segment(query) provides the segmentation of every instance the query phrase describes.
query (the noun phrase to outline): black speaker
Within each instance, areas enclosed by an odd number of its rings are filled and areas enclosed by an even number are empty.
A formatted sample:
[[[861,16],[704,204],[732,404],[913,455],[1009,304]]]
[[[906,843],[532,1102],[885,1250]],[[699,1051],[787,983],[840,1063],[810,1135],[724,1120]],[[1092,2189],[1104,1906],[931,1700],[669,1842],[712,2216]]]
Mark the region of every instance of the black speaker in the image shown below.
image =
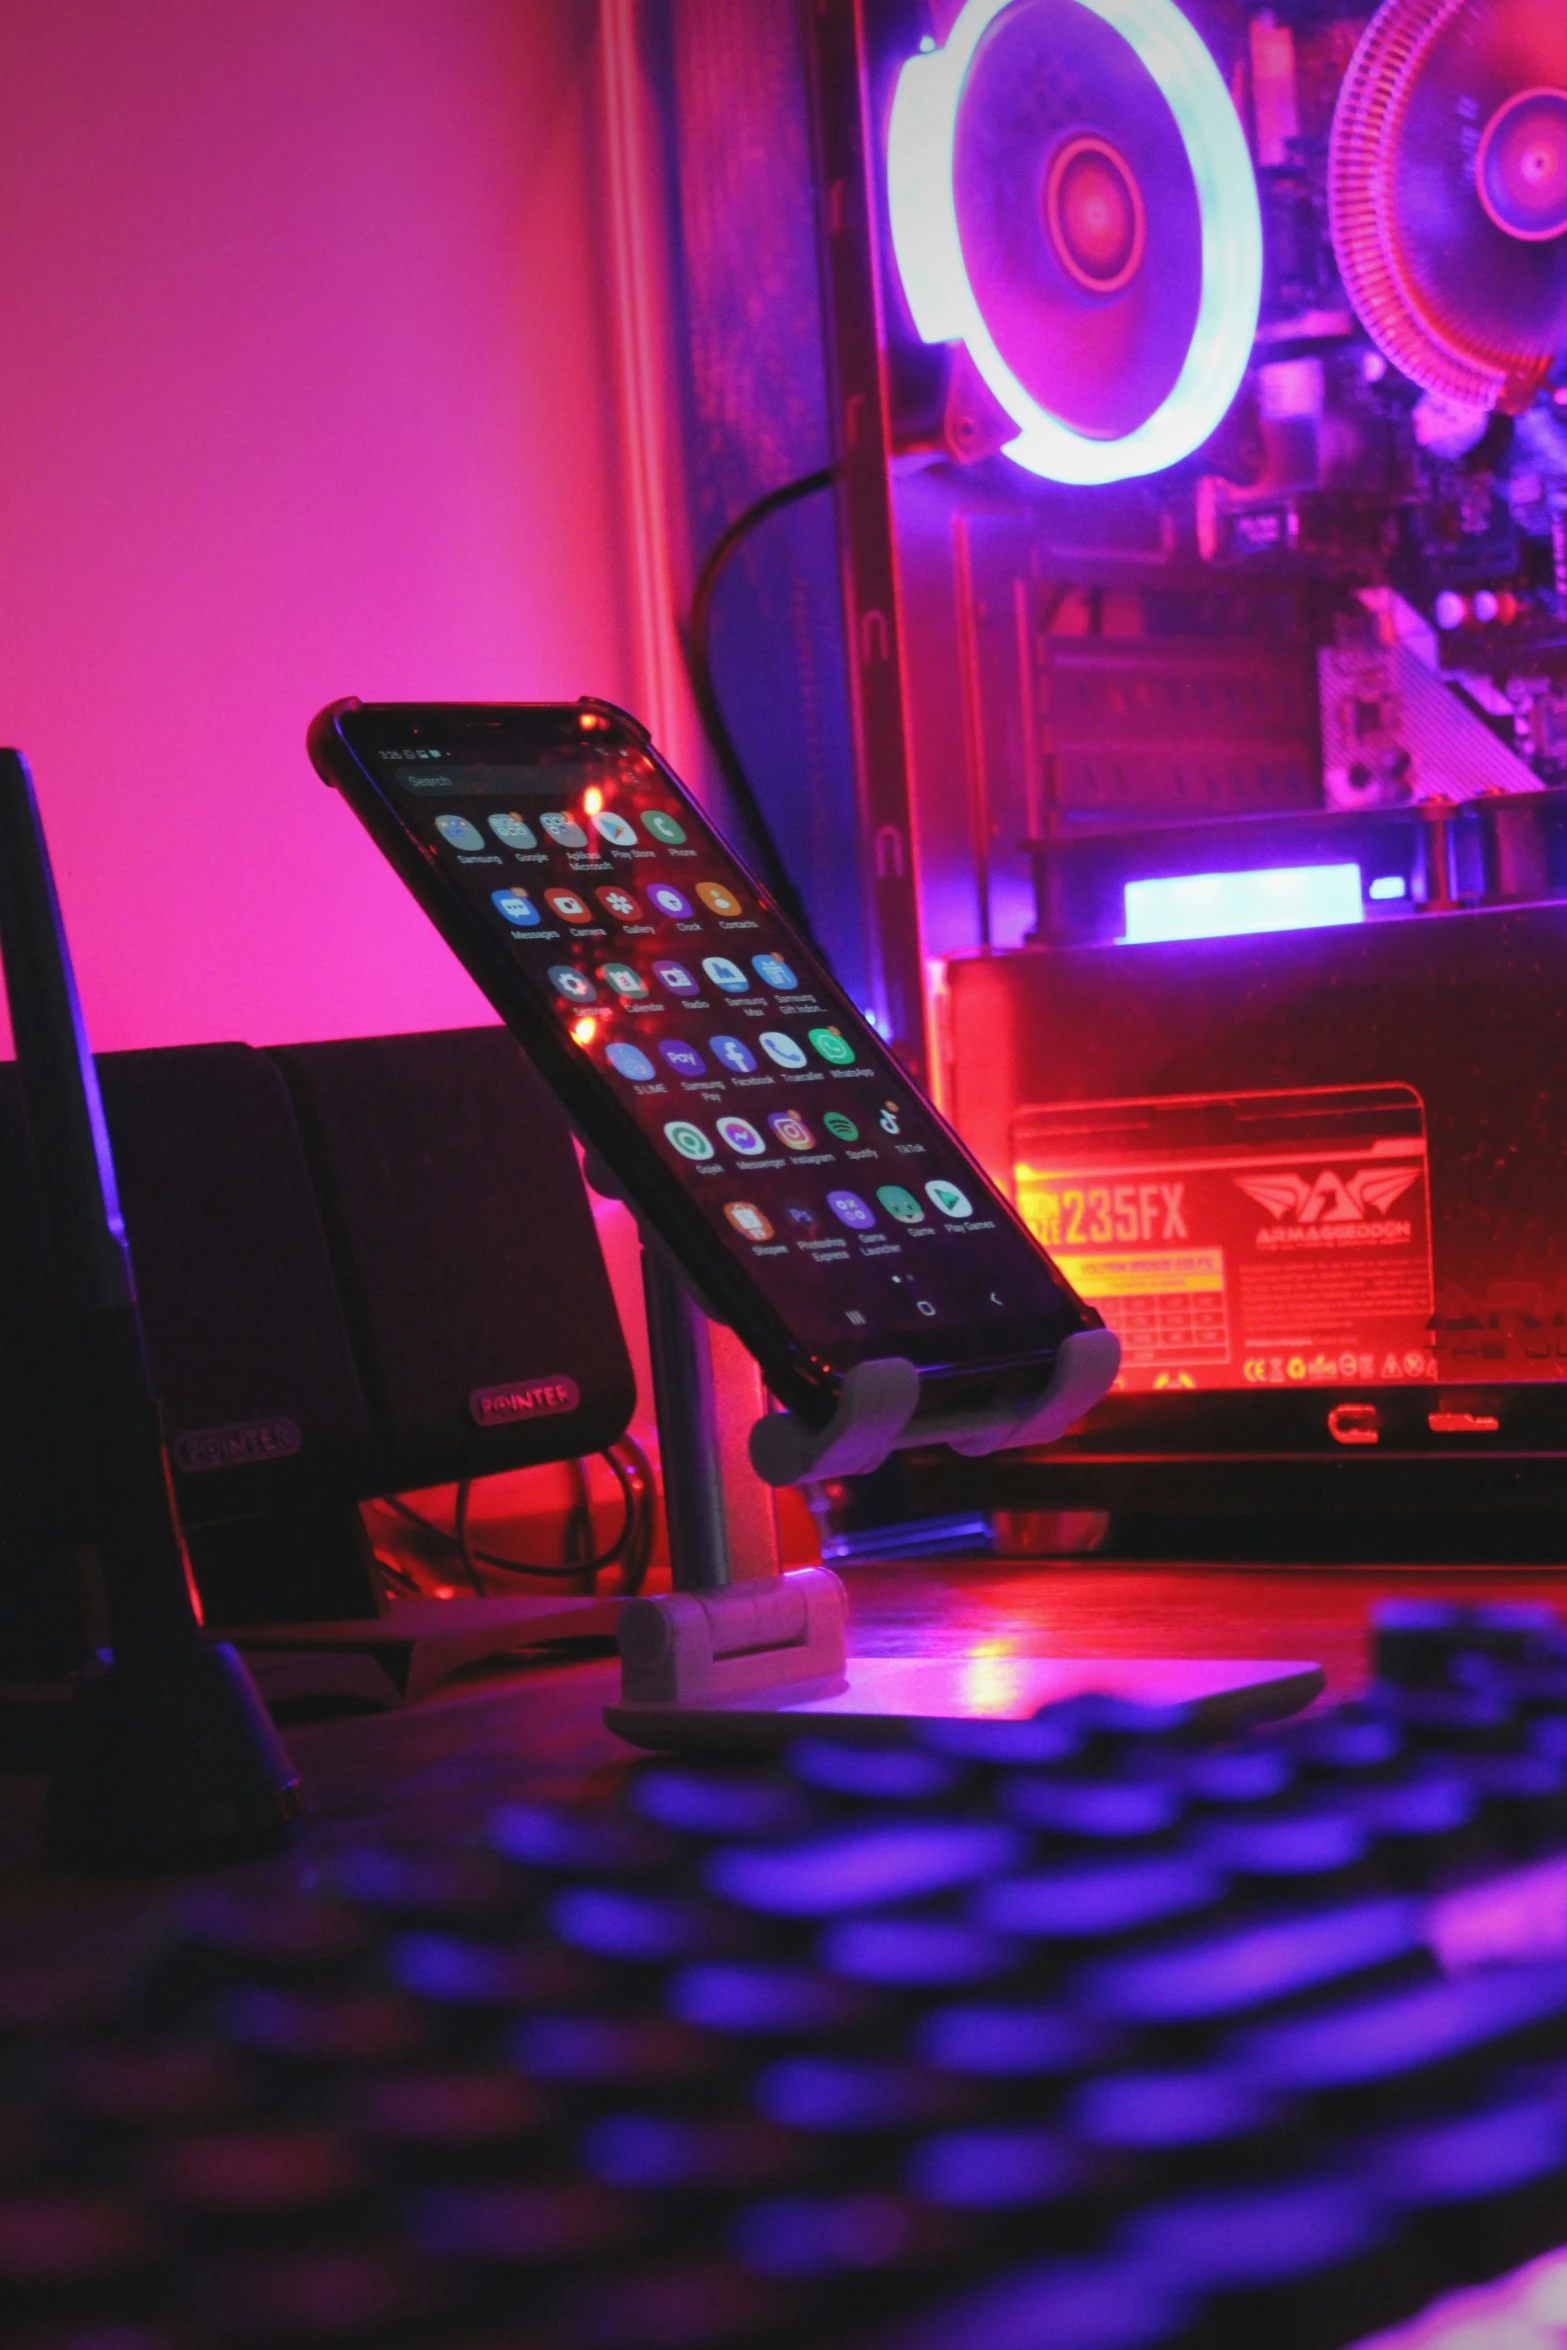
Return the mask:
[[[207,1618],[219,1623],[361,1616],[375,1612],[368,1551],[352,1503],[370,1488],[371,1428],[319,1210],[287,1087],[269,1059],[245,1045],[218,1044],[99,1056],[97,1065],[156,1391],[160,1397],[176,1496]]]
[[[369,1493],[406,1489],[598,1452],[623,1435],[635,1404],[635,1383],[570,1135],[555,1102],[507,1031],[492,1027],[272,1048],[293,1096],[330,1242],[372,1425]]]

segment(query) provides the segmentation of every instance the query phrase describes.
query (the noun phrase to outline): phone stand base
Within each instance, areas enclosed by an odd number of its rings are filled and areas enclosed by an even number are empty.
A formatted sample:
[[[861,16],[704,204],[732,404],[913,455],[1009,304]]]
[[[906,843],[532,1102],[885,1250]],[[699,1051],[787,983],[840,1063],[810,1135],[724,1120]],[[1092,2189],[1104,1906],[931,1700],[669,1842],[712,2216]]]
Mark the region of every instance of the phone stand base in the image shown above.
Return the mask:
[[[772,1749],[811,1728],[862,1740],[895,1739],[917,1722],[939,1719],[1021,1720],[1068,1698],[1095,1692],[1151,1706],[1188,1705],[1199,1725],[1216,1737],[1298,1711],[1320,1694],[1325,1679],[1318,1664],[1289,1660],[999,1657],[846,1657],[844,1589],[830,1570],[814,1568],[786,1574],[772,1583],[630,1601],[621,1608],[619,1631],[624,1673],[621,1699],[604,1712],[607,1726],[630,1744],[661,1750],[754,1751]]]

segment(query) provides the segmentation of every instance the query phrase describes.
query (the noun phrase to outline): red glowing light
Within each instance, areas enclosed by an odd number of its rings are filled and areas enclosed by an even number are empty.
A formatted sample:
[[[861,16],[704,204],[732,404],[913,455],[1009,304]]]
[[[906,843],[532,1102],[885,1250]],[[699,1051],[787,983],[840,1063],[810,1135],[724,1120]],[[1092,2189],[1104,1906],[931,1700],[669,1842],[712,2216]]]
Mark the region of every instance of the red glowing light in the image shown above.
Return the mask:
[[[588,788],[584,794],[584,808],[590,816],[598,814],[603,806],[603,792],[599,787],[593,786]]]
[[[582,1017],[572,1024],[571,1034],[574,1040],[581,1046],[585,1047],[591,1043],[596,1032],[596,1023],[592,1017]]]

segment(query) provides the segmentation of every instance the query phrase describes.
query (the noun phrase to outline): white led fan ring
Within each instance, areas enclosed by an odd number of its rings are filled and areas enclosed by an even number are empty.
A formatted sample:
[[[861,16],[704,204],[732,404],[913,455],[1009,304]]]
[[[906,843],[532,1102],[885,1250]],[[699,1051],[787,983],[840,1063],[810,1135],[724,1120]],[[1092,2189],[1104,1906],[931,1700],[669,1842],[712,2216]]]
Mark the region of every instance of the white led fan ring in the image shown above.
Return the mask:
[[[1125,40],[1155,83],[1175,120],[1195,184],[1201,227],[1202,287],[1196,323],[1176,383],[1154,412],[1124,434],[1102,439],[1078,431],[1035,401],[1002,356],[975,296],[963,258],[953,187],[954,143],[965,79],[981,37],[1012,0],[966,0],[942,48],[911,58],[900,71],[888,125],[887,178],[892,239],[898,272],[916,329],[926,343],[961,342],[994,398],[1019,428],[1004,454],[1039,477],[1071,484],[1103,484],[1162,471],[1202,445],[1229,410],[1251,355],[1261,301],[1262,255],[1260,210],[1251,159],[1232,101],[1209,50],[1173,0],[1078,0]],[[1114,281],[1091,289],[1111,293],[1133,273],[1135,261]]]

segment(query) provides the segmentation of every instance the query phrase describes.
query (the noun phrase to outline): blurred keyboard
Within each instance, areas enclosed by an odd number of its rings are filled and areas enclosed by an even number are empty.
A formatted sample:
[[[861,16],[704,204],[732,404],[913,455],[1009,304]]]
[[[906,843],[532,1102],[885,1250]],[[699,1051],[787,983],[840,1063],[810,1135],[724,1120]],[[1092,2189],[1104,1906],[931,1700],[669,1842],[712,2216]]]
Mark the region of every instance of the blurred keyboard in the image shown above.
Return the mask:
[[[0,1973],[0,2325],[26,2350],[330,2350],[1339,2350],[1567,2242],[1567,1634],[1544,1610],[1386,1609],[1365,1698],[1214,1746],[1182,1715],[1083,1698],[1027,1723],[934,1725],[908,1745],[858,1746],[805,1735],[776,1767],[644,1763],[607,1800],[497,1807],[469,1844],[379,1845],[176,1899],[109,1964]]]

